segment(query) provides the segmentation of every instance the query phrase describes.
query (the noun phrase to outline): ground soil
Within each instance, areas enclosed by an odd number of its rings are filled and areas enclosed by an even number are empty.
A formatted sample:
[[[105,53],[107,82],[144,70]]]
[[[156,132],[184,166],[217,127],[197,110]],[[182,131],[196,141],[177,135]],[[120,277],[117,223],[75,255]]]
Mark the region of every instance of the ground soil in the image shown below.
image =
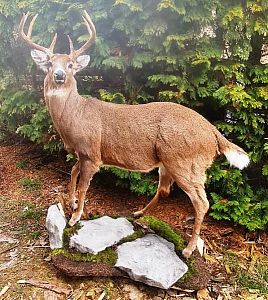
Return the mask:
[[[53,266],[50,260],[50,252],[45,224],[46,209],[53,203],[58,202],[58,193],[66,193],[71,165],[65,162],[64,155],[54,156],[44,152],[38,147],[31,144],[18,143],[10,145],[0,145],[0,294],[5,293],[0,299],[119,299],[186,299],[268,299],[267,296],[254,291],[249,292],[234,284],[232,278],[232,269],[224,263],[223,257],[225,252],[230,250],[243,256],[243,260],[250,260],[253,254],[257,253],[259,257],[268,255],[268,238],[266,233],[248,233],[242,228],[228,222],[216,221],[207,216],[203,225],[201,237],[205,242],[206,246],[205,259],[211,272],[212,278],[206,291],[198,293],[189,291],[173,290],[167,292],[140,284],[121,278],[73,278],[62,275]],[[127,215],[145,206],[149,199],[145,196],[138,196],[115,185],[113,178],[106,175],[100,175],[94,179],[87,195],[88,200],[86,206],[88,214]],[[193,222],[193,208],[188,198],[176,188],[168,198],[163,200],[150,214],[162,220],[167,222],[175,228],[188,234],[191,233]],[[48,284],[72,291],[72,296],[66,297],[67,293],[57,294],[49,291],[50,286],[38,288],[32,284],[22,284],[17,281],[31,279],[36,282],[46,281]],[[21,180],[26,178],[36,179],[41,185],[32,187],[22,186]]]

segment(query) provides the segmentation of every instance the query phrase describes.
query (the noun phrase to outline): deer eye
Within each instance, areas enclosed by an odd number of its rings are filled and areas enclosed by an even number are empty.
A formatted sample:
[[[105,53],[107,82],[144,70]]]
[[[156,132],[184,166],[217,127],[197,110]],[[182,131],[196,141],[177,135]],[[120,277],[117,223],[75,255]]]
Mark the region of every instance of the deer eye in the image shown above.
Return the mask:
[[[73,63],[71,63],[68,65],[68,69],[69,67],[70,69],[73,67]]]

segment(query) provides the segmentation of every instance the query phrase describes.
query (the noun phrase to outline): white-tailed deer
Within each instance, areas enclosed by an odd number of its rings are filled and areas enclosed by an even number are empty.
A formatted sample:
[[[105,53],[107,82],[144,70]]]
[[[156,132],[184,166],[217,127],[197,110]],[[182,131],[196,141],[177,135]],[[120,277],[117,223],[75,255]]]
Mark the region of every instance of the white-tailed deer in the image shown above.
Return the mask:
[[[192,236],[187,246],[183,251],[184,257],[189,257],[195,249],[201,226],[209,205],[204,188],[206,177],[206,171],[211,165],[215,157],[221,154],[225,155],[231,165],[242,169],[248,165],[249,159],[244,150],[229,141],[210,123],[198,113],[186,107],[172,103],[152,103],[140,105],[123,105],[108,103],[95,99],[85,99],[78,94],[76,81],[74,77],[75,73],[88,65],[90,56],[81,54],[92,45],[96,37],[96,32],[93,22],[85,10],[83,19],[90,35],[89,39],[79,50],[75,51],[71,40],[68,35],[70,46],[70,54],[52,54],[57,39],[55,35],[49,48],[45,48],[31,41],[31,34],[36,15],[30,23],[27,35],[23,32],[28,15],[24,15],[20,23],[18,31],[21,38],[28,43],[32,49],[31,54],[34,61],[46,74],[44,82],[44,94],[46,103],[54,124],[64,143],[66,150],[76,154],[78,159],[72,170],[69,194],[69,201],[74,211],[68,224],[72,226],[81,218],[86,192],[93,176],[102,165],[111,165],[128,170],[147,172],[155,168],[159,168],[159,185],[155,196],[145,208],[135,213],[136,217],[141,215],[158,202],[160,196],[167,196],[174,181],[190,198],[195,210],[195,220]],[[79,173],[80,177],[77,190],[76,186]]]

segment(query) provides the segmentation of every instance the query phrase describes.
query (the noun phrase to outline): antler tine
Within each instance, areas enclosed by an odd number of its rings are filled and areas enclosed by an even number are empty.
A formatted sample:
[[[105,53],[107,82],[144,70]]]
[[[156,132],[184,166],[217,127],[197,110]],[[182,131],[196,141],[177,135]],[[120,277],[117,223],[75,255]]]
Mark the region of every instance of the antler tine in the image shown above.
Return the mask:
[[[30,38],[31,38],[32,31],[33,27],[35,21],[38,16],[38,14],[36,14],[33,18],[31,22],[30,23],[28,30],[27,37]]]
[[[90,37],[88,41],[79,49],[75,51],[72,52],[74,53],[70,53],[74,56],[72,57],[77,57],[83,53],[85,51],[95,42],[96,38],[96,30],[94,25],[91,19],[91,18],[85,10],[83,11],[85,16],[82,16],[83,19],[88,31],[90,35]]]
[[[57,33],[55,33],[55,34],[52,41],[50,46],[49,49],[52,54],[54,52],[54,48],[56,43],[57,37]]]
[[[69,41],[70,49],[70,55],[72,55],[74,51],[74,48],[73,43],[69,35],[67,35]]]
[[[24,27],[29,15],[29,12],[25,13],[27,14],[23,14],[23,16],[20,22],[18,29],[18,34],[31,48],[36,49],[42,51],[46,53],[50,56],[53,55],[53,49],[52,47],[52,52],[50,48],[49,49],[35,43],[31,40],[31,35],[34,23],[37,17],[37,15],[35,15],[30,23],[28,31],[26,36],[24,31]],[[53,40],[54,42],[54,39]],[[54,48],[54,45],[53,46]]]
[[[27,14],[23,13],[23,16],[18,27],[18,33],[21,34],[19,33],[24,33],[23,30],[24,26],[29,15],[29,12],[25,13]]]

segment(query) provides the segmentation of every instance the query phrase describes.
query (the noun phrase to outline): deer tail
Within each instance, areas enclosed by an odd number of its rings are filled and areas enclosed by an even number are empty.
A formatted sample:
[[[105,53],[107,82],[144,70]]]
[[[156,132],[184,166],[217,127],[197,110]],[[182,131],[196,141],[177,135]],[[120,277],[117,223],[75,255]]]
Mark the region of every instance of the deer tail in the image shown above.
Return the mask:
[[[230,166],[233,166],[241,170],[248,166],[250,161],[248,154],[240,147],[229,141],[217,130],[215,132],[218,144],[218,149],[220,154],[224,154],[230,164]]]

